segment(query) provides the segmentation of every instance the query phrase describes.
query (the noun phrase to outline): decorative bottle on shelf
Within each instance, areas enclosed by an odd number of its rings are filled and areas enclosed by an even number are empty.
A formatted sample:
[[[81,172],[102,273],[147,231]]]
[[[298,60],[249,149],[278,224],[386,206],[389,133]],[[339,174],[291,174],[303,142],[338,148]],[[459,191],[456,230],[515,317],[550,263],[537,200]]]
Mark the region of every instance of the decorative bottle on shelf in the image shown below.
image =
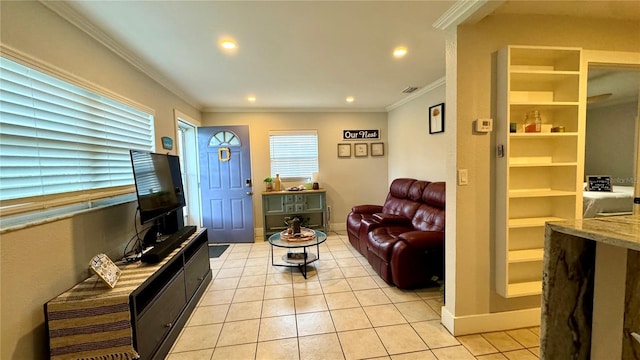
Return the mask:
[[[274,190],[277,191],[281,191],[281,180],[279,174],[276,174],[276,177],[274,181]]]
[[[530,112],[526,115],[525,122],[525,132],[541,132],[542,122],[539,110],[535,110]]]

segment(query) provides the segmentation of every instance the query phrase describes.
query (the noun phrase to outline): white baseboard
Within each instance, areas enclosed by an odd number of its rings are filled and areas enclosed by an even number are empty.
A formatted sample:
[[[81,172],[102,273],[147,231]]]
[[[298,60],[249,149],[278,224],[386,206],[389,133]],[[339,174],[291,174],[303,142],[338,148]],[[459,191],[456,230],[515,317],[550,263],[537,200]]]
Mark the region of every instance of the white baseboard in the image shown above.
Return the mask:
[[[441,312],[441,323],[455,336],[480,333],[485,332],[500,331],[539,326],[541,317],[541,308],[536,308],[503,312],[461,316],[457,317],[450,313],[446,307],[442,307]]]

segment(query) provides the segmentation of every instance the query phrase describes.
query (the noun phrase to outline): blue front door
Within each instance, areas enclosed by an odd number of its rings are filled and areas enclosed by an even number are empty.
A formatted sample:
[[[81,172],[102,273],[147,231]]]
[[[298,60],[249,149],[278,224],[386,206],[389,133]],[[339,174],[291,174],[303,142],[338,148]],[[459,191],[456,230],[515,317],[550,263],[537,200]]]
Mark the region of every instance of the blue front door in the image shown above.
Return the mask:
[[[247,126],[226,126],[224,127],[198,127],[198,141],[200,172],[200,182],[203,224],[208,230],[209,243],[227,243],[254,242],[253,205],[250,159],[249,130]]]

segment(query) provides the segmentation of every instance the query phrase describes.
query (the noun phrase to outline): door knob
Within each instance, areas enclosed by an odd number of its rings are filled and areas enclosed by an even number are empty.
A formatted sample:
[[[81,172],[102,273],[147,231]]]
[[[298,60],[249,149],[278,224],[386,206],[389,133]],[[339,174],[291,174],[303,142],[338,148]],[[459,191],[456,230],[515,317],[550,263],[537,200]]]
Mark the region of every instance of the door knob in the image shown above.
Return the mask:
[[[251,191],[247,192],[246,191],[246,195],[253,195],[253,192]]]

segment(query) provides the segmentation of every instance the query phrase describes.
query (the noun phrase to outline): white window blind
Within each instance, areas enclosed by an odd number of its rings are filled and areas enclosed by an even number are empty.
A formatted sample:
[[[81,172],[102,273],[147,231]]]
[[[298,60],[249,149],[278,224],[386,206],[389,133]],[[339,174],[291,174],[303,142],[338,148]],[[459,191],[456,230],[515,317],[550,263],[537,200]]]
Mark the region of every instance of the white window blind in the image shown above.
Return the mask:
[[[310,178],[314,172],[318,172],[318,147],[317,132],[314,130],[303,130],[299,131],[269,131],[271,175],[280,174],[280,178],[291,179]]]
[[[120,186],[133,184],[132,170],[128,149],[150,150],[154,149],[153,116],[130,106],[117,102],[99,94],[58,79],[4,58],[0,57],[0,200],[14,199]]]

